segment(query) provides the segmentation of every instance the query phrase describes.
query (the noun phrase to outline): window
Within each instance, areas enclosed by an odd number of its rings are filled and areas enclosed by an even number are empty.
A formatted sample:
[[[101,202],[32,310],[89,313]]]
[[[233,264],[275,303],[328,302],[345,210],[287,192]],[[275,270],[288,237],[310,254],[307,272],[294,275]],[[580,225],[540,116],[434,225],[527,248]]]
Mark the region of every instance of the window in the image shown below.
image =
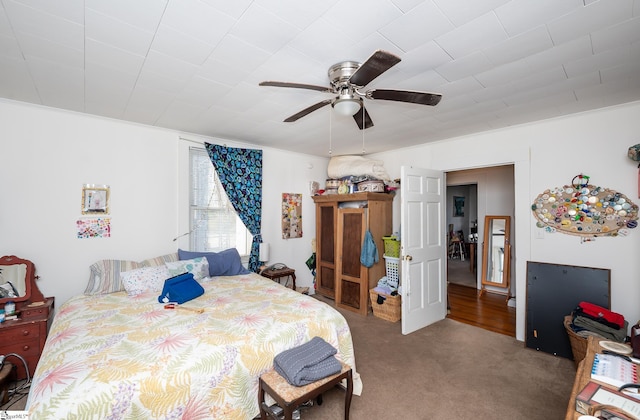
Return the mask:
[[[190,161],[190,189],[191,193],[190,202],[190,250],[195,251],[210,251],[217,252],[230,248],[236,248],[241,256],[245,256],[249,254],[251,248],[252,236],[238,216],[228,198],[220,182],[217,174],[205,149],[192,147],[189,149]]]

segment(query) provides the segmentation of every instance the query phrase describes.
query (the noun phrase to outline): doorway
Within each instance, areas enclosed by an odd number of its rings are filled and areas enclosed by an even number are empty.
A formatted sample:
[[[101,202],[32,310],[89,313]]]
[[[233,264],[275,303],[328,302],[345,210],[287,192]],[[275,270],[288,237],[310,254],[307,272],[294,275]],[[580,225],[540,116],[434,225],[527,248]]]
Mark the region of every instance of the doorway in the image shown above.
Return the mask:
[[[452,207],[446,211],[447,216],[448,238],[447,280],[449,284],[453,283],[463,286],[477,288],[478,284],[477,275],[477,244],[478,230],[477,199],[477,183],[460,185],[447,186],[447,207]]]
[[[516,308],[505,303],[504,296],[490,293],[479,296],[479,273],[482,268],[482,239],[484,231],[484,219],[486,215],[510,215],[513,221],[515,209],[514,164],[491,167],[447,172],[447,199],[446,204],[447,226],[453,225],[453,232],[462,230],[465,241],[465,258],[447,258],[448,308],[447,317],[485,329],[515,336],[515,328]],[[470,234],[479,236],[474,251],[474,271],[470,270],[471,265]],[[512,275],[512,286],[511,295],[516,296],[515,275]],[[460,197],[465,197],[462,212],[455,206],[460,204]],[[512,247],[516,246],[515,236],[513,236]],[[491,314],[482,315],[487,311]]]

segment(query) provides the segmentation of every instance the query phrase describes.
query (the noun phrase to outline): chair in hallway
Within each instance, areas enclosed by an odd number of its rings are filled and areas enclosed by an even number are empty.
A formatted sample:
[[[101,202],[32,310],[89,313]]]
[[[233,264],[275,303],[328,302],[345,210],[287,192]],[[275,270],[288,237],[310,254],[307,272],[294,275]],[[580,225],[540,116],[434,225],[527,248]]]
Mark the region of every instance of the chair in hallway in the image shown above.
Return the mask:
[[[449,259],[453,259],[458,258],[462,261],[465,261],[465,245],[462,231],[455,232],[451,231],[450,234],[448,253]]]

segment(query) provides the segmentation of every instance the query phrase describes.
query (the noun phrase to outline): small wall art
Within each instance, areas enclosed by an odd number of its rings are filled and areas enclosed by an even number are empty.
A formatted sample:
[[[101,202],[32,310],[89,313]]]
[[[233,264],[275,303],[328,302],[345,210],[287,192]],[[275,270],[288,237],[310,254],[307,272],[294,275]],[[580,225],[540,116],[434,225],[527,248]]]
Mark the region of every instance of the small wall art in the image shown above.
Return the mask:
[[[459,196],[454,196],[453,199],[453,217],[464,217],[464,213],[465,197]]]
[[[82,214],[109,214],[109,201],[110,189],[108,185],[83,184],[81,208]]]
[[[81,219],[76,222],[77,228],[77,239],[96,238],[109,238],[111,229],[110,223],[112,219],[108,218],[90,218],[86,219]]]
[[[594,237],[605,236],[625,236],[638,225],[638,205],[634,204],[627,196],[612,189],[593,185],[589,183],[590,176],[581,174],[575,176],[570,185],[548,189],[537,196],[532,206],[533,215],[537,220],[536,226],[550,233],[558,232],[573,235]]]
[[[282,239],[301,238],[303,234],[302,227],[302,194],[286,193],[282,193]]]

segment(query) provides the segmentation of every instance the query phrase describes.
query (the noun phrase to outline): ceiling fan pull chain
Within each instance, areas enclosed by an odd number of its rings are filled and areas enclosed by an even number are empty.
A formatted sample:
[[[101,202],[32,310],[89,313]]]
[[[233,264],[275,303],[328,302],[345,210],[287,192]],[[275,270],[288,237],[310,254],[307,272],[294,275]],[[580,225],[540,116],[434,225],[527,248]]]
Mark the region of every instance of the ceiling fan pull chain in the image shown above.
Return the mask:
[[[330,108],[329,110],[329,157],[331,157],[332,153],[332,113]]]
[[[365,129],[364,131],[365,123],[365,112],[364,103],[361,104],[362,114],[362,125],[363,129],[361,130],[362,134],[362,155],[365,155],[366,151],[365,150]]]

